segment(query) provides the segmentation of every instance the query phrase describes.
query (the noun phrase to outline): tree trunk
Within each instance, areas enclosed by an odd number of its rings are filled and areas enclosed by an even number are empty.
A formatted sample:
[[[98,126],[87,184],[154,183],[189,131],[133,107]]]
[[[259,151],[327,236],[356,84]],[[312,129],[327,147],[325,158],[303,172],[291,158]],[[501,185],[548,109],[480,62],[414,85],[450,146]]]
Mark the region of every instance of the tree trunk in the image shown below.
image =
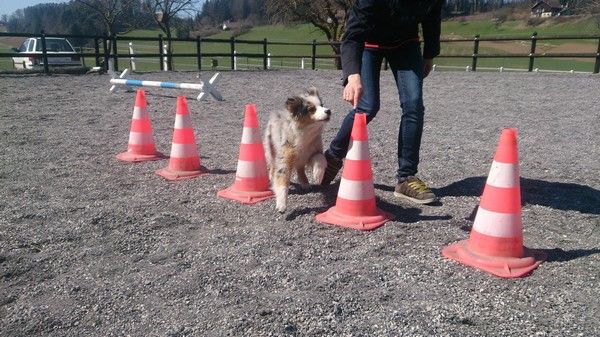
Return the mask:
[[[332,49],[334,53],[335,58],[334,59],[334,63],[337,70],[341,70],[342,69],[341,56],[341,47],[339,43],[339,41],[332,41],[331,46]]]

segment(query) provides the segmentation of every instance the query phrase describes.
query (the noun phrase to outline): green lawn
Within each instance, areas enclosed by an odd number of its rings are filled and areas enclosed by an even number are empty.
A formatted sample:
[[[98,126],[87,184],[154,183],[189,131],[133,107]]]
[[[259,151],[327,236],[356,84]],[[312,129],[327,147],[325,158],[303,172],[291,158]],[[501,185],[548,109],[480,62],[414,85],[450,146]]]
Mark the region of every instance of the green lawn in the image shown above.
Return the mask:
[[[471,21],[466,22],[454,21],[448,21],[442,23],[442,35],[453,35],[467,37],[472,37],[477,34],[483,37],[513,36],[522,37],[529,37],[533,32],[537,32],[539,36],[590,35],[596,35],[600,34],[600,30],[593,18],[587,18],[585,19],[574,19],[563,22],[547,21],[537,26],[527,26],[524,21],[506,21],[497,27],[491,20]]]
[[[325,41],[324,35],[308,24],[292,26],[277,25],[256,27],[247,33],[240,35],[235,39],[244,40],[262,40],[266,38],[269,42],[296,42],[309,43],[314,39],[320,41]],[[301,58],[278,58],[278,56],[289,56],[298,55],[305,56],[305,66],[310,67],[310,58],[313,46],[308,45],[302,46],[269,45],[267,51],[271,56],[271,66],[277,68],[300,68],[302,62]],[[219,53],[230,53],[231,48],[229,43],[203,41],[201,45],[202,54]],[[212,69],[213,59],[218,63],[217,69],[231,69],[231,57],[218,57],[208,56],[203,58],[202,65],[203,69]],[[160,70],[158,58],[137,58],[135,68],[139,71],[151,71]],[[262,68],[263,62],[262,57],[255,58],[251,57],[238,57],[238,69],[249,69]],[[158,49],[158,42],[142,41],[133,41],[135,53],[156,53]],[[263,54],[263,44],[235,43],[235,51],[240,53]],[[175,58],[175,70],[197,70],[197,58]],[[173,45],[173,53],[196,53],[196,42],[183,42],[175,41]],[[130,32],[124,36],[158,36],[159,31],[147,31],[136,31]],[[210,39],[230,39],[233,31],[225,31],[208,37]],[[324,45],[317,47],[317,55],[332,55],[331,47]],[[317,62],[317,67],[333,69],[332,60],[322,59]],[[118,49],[120,53],[128,53],[128,41],[119,41]],[[120,64],[127,64],[128,60],[122,60]]]
[[[2,57],[4,58],[0,58],[0,71],[4,71],[13,69],[13,65],[12,60],[11,58],[6,58]],[[8,53],[13,52],[10,50],[12,47],[5,44],[0,43],[0,53]]]
[[[480,42],[479,54],[505,54],[511,52],[528,53],[530,46],[529,36],[536,30],[540,37],[549,36],[591,34],[600,34],[597,25],[591,17],[587,19],[576,19],[552,24],[548,21],[535,27],[527,26],[524,21],[508,21],[498,26],[489,20],[464,22],[454,21],[443,22],[442,33],[443,37],[463,37],[470,38],[477,34],[484,38],[489,37],[508,36],[525,38],[522,42],[517,41],[508,46],[497,45],[487,42]],[[236,37],[241,40],[261,40],[266,39],[271,42],[310,42],[314,39],[318,41],[326,41],[325,35],[309,24],[293,25],[275,25],[255,27],[248,32]],[[311,46],[294,46],[268,45],[268,52],[272,55],[271,66],[277,68],[300,68],[302,59],[277,58],[278,56],[295,55],[305,56],[305,67],[310,67]],[[593,60],[569,59],[545,59],[536,59],[534,67],[545,69],[588,71],[593,70]],[[579,45],[586,52],[595,52],[598,41],[594,39],[577,41],[555,40],[538,40],[538,53],[566,43]],[[501,58],[497,59],[478,59],[478,67],[528,68],[528,59]],[[473,50],[473,42],[456,43],[442,43],[442,55],[470,55]],[[210,69],[214,59],[218,64],[217,69],[231,69],[230,57],[203,57],[202,69]],[[202,53],[230,53],[230,43],[218,43],[202,42]],[[262,58],[238,57],[238,69],[262,68]],[[239,53],[247,53],[262,54],[264,46],[255,44],[235,43],[235,50]],[[196,58],[175,58],[175,66],[177,70],[197,70]],[[136,65],[139,71],[159,70],[158,58],[153,59],[139,59]],[[174,42],[174,53],[195,53],[197,45],[193,42]],[[135,41],[135,51],[154,53],[159,49],[156,42]],[[466,66],[471,64],[471,59],[437,58],[436,63],[441,65]],[[157,36],[159,31],[132,31],[125,36]],[[229,39],[232,35],[232,30],[218,33],[206,38]],[[333,68],[332,60],[322,59],[317,62],[317,68]],[[328,46],[318,46],[317,55],[331,55],[333,50]],[[119,44],[119,53],[127,53],[127,43],[124,41]]]
[[[443,21],[442,32],[443,37],[459,37],[472,38],[476,33],[484,37],[524,37],[523,41],[508,42],[501,44],[481,41],[479,54],[505,54],[510,52],[529,53],[530,44],[528,37],[536,30],[539,37],[563,35],[600,34],[595,21],[591,18],[549,24],[550,21],[534,27],[527,26],[524,21],[506,21],[498,27],[490,20],[462,22],[458,21]],[[266,38],[269,42],[295,42],[310,43],[313,39],[322,42],[326,40],[324,35],[310,24],[293,25],[274,25],[255,27],[248,32],[235,38],[241,40],[262,40]],[[269,44],[268,51],[271,55],[271,67],[276,68],[301,68],[302,58],[283,58],[280,56],[303,55],[305,67],[310,68],[310,58],[313,48],[309,45],[301,46],[273,45]],[[545,69],[591,71],[594,65],[593,60],[569,59],[536,59],[534,67]],[[594,53],[598,43],[597,39],[575,41],[557,40],[548,41],[544,40],[538,41],[538,53],[568,43],[570,47],[577,43],[579,51]],[[500,58],[498,59],[478,59],[478,67],[528,68],[528,59]],[[473,51],[473,42],[447,42],[442,44],[442,55],[470,55]],[[231,69],[230,57],[205,56],[202,60],[202,69],[213,69],[213,61],[219,65],[214,69]],[[214,43],[205,41],[201,43],[202,54],[219,53],[230,53],[230,43]],[[152,58],[136,58],[136,71],[156,71],[160,69],[158,57]],[[262,69],[263,61],[262,57],[238,57],[238,69]],[[197,59],[193,57],[175,57],[174,62],[175,70],[197,70]],[[157,53],[159,48],[157,41],[133,41],[135,53]],[[239,53],[263,54],[263,44],[249,44],[237,42],[234,49]],[[452,58],[437,58],[435,64],[465,67],[471,64],[471,58],[458,59]],[[196,42],[173,42],[173,53],[196,53]],[[122,35],[126,37],[156,37],[160,34],[165,35],[159,30],[135,30]],[[332,59],[318,59],[316,68],[333,69]],[[224,31],[205,38],[228,39],[233,35],[233,31]],[[317,47],[317,55],[332,55],[331,47],[325,45]],[[127,54],[129,49],[127,40],[118,41],[119,54]],[[12,64],[9,58],[2,58],[0,62],[0,69],[11,68]],[[119,69],[130,67],[128,58],[119,59]],[[9,47],[5,45],[0,45],[0,50],[7,51]]]

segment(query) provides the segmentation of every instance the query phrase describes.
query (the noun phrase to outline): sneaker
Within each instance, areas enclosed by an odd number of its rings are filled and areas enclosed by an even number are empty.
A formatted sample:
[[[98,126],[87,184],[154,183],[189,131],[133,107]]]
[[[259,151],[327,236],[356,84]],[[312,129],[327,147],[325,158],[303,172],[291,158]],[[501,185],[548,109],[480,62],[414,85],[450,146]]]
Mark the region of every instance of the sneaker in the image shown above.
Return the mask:
[[[324,186],[329,185],[335,178],[337,174],[343,165],[343,160],[330,155],[326,150],[324,154],[327,162],[327,166],[320,185]]]
[[[408,176],[404,181],[398,182],[395,188],[394,194],[396,197],[403,198],[407,199],[419,204],[428,204],[433,202],[437,200],[435,195],[425,183],[418,178],[413,176]]]

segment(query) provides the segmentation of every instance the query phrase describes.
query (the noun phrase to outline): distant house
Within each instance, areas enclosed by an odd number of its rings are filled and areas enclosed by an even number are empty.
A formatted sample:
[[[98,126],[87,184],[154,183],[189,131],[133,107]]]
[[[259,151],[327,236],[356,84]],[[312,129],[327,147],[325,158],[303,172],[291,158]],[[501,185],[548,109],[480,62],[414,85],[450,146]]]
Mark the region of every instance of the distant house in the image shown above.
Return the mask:
[[[531,11],[531,17],[536,17],[545,18],[560,15],[565,8],[558,1],[554,0],[541,0],[543,1],[538,1],[532,6]]]
[[[0,21],[0,32],[6,32],[8,31],[7,24],[6,22],[2,21]]]

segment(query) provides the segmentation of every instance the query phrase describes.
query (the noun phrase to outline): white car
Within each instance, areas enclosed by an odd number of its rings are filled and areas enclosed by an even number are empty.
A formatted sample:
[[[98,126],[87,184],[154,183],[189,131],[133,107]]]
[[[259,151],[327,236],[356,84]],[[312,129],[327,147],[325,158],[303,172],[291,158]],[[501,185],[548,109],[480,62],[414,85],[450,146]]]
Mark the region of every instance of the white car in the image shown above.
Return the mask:
[[[80,57],[72,54],[76,52],[68,40],[63,38],[54,38],[46,37],[46,43],[47,57],[49,66],[81,66]],[[41,38],[27,38],[16,51],[20,53],[26,53],[37,54],[33,56],[12,57],[14,69],[40,69],[44,64],[42,53],[42,43]]]

